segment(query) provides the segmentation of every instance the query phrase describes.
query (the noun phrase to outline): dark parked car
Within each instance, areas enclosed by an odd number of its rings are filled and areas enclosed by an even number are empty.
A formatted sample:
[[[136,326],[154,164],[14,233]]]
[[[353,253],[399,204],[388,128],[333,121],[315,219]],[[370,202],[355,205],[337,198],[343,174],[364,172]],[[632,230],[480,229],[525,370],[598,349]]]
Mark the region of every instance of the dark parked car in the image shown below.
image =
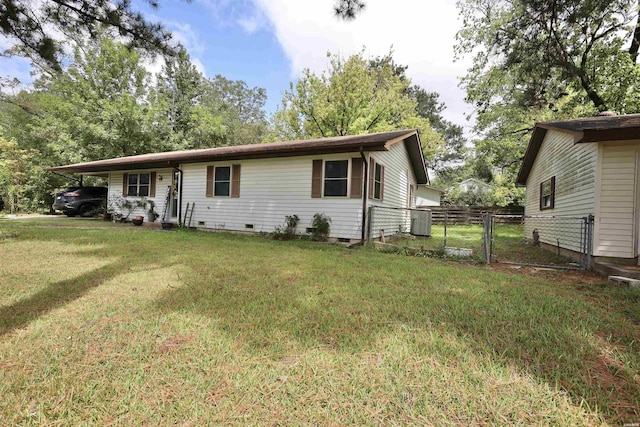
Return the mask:
[[[80,215],[84,217],[92,216],[98,208],[105,206],[107,198],[107,187],[90,187],[84,186],[82,187],[70,187],[63,191],[56,193],[54,202],[52,206],[54,210],[60,210],[68,216],[73,216]]]

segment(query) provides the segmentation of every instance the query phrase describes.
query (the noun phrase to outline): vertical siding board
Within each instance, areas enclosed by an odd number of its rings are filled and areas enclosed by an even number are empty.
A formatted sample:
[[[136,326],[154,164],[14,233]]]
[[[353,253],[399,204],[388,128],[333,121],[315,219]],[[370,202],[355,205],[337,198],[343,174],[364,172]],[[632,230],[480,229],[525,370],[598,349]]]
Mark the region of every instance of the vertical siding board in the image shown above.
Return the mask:
[[[594,255],[611,257],[634,258],[637,254],[636,248],[637,242],[636,211],[636,160],[637,154],[640,150],[640,141],[629,141],[625,142],[601,142],[600,176],[598,206],[598,213],[596,217],[596,238],[594,248]]]

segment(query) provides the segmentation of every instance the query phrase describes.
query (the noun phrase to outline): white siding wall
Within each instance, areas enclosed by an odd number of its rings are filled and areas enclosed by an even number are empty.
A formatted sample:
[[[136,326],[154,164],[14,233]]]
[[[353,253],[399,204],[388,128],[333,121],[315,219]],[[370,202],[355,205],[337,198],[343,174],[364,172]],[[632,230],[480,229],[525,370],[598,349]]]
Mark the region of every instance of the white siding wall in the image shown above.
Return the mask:
[[[528,178],[526,187],[525,210],[525,215],[584,216],[595,213],[596,167],[598,145],[594,143],[574,144],[572,134],[549,129],[544,139]],[[530,238],[534,228],[538,229],[541,241],[555,246],[559,239],[561,247],[576,251],[580,251],[580,239],[579,224],[573,221],[553,220],[533,220],[526,218],[525,223],[525,236]],[[540,193],[540,183],[552,177],[555,176],[555,208],[540,211],[539,207]]]
[[[635,208],[636,153],[640,150],[640,141],[628,141],[624,142],[601,142],[601,157],[599,203],[599,210],[596,214],[596,222],[594,255],[599,256],[631,258],[635,256],[634,244],[635,240],[634,214]]]
[[[390,146],[389,151],[381,152],[373,152],[369,155],[378,163],[384,165],[385,173],[383,201],[373,200],[368,201],[371,206],[397,207],[404,208],[411,206],[408,202],[409,190],[409,185],[413,185],[415,198],[416,178],[404,142],[398,142]],[[384,228],[386,236],[401,231],[409,232],[410,225],[410,213],[406,211],[388,211],[382,210],[374,210],[374,216],[371,230],[373,239],[380,237],[380,230]]]
[[[162,215],[164,208],[167,186],[171,185],[172,169],[159,169],[157,170],[145,170],[115,171],[109,173],[109,190],[107,204],[108,207],[113,207],[114,201],[123,196],[123,173],[145,173],[156,172],[156,190],[155,197],[147,197],[146,200],[153,200],[155,203],[155,210],[158,214]],[[131,219],[137,215],[143,215],[147,222],[147,214],[146,210],[140,209],[136,209],[131,215],[129,219]],[[135,201],[140,198],[134,197],[127,197],[130,201]],[[159,180],[162,176],[162,181]]]
[[[435,189],[422,186],[417,188],[416,197],[416,206],[419,207],[440,206],[441,198],[441,192]]]
[[[313,159],[334,160],[349,159],[360,156],[357,152],[348,154],[309,156],[235,161],[208,163],[186,164],[180,166],[184,173],[182,201],[183,216],[187,201],[195,204],[191,226],[238,231],[273,232],[275,227],[285,225],[285,216],[296,214],[300,218],[298,233],[304,233],[306,228],[311,226],[314,214],[323,213],[331,218],[331,237],[360,239],[362,198],[334,197],[311,198],[312,163]],[[234,164],[241,164],[240,198],[222,197],[206,197],[206,169],[208,165],[221,166],[228,166]],[[253,230],[245,228],[245,224],[254,224]]]

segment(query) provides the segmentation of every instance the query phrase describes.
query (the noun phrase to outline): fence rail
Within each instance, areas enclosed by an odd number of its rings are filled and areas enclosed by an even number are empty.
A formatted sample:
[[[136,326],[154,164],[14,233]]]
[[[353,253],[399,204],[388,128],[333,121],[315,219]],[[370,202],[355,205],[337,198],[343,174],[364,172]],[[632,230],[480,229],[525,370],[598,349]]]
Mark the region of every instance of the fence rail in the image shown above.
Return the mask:
[[[463,207],[452,207],[446,206],[442,207],[433,207],[429,208],[432,212],[432,223],[442,225],[446,221],[451,224],[468,224],[483,225],[483,213],[490,213],[494,215],[503,215],[506,217],[502,220],[506,223],[510,223],[517,224],[521,223],[524,210],[523,208],[503,208],[476,206]]]
[[[437,222],[436,209],[415,209],[372,206],[368,213],[367,242],[376,241],[406,248],[419,248],[422,254],[430,253],[456,257],[473,257],[487,263],[502,262],[534,266],[545,266],[557,268],[590,268],[592,255],[594,215],[581,216],[523,215],[510,213],[498,214],[491,212],[478,212],[479,208],[466,210],[467,217],[451,215],[451,209],[439,209],[437,213],[443,213],[441,224]]]
[[[556,267],[563,264],[567,266],[576,265],[583,269],[590,268],[592,254],[594,215],[580,216],[538,215],[523,215],[523,234],[521,238],[524,246],[528,246],[529,250],[521,251],[512,244],[514,239],[509,229],[501,226],[508,223],[502,221],[510,216],[504,215],[490,215],[489,238],[490,244],[488,262],[507,261],[522,264],[531,264],[551,266]],[[536,248],[541,250],[530,250]]]

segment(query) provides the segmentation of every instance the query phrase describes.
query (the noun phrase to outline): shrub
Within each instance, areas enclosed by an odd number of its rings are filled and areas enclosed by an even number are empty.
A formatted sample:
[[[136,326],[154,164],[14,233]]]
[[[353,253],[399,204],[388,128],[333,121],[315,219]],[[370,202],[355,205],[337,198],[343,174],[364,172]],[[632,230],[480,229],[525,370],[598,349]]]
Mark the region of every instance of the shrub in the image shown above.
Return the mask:
[[[297,226],[299,222],[299,216],[295,215],[285,216],[285,226],[276,226],[273,233],[271,233],[271,237],[275,240],[289,240],[293,238],[296,234]]]
[[[323,213],[316,213],[313,218],[312,224],[311,239],[317,241],[326,241],[330,233],[330,227],[331,219]]]

